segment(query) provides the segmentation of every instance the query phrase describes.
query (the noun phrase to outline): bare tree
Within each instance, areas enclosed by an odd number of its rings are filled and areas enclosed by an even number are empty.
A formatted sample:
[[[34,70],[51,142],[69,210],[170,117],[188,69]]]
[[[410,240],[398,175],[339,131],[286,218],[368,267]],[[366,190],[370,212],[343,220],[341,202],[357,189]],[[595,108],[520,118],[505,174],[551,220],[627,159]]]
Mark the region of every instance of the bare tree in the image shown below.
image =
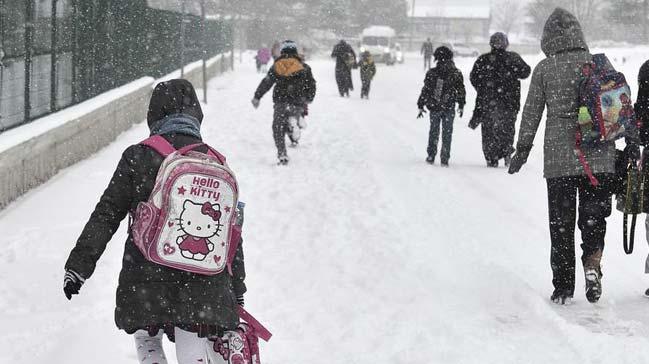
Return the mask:
[[[507,34],[515,30],[517,26],[519,26],[525,11],[523,3],[519,0],[500,0],[495,3],[496,8],[492,13],[492,24],[494,28]]]

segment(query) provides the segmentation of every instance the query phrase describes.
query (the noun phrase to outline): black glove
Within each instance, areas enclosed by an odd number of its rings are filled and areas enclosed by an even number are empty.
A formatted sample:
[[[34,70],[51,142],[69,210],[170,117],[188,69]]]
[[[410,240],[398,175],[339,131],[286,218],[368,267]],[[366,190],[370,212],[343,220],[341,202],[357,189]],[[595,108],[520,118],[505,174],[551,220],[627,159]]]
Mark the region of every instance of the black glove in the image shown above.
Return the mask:
[[[459,117],[462,118],[463,116],[464,111],[464,107],[462,106],[463,107],[459,107],[458,110]]]
[[[640,159],[641,155],[639,146],[636,144],[628,144],[625,148],[624,152],[628,159],[632,162],[636,162]]]
[[[256,98],[253,98],[251,101],[252,104],[255,109],[257,109],[259,107],[260,103],[260,99]]]
[[[522,167],[527,161],[531,148],[526,148],[518,147],[514,155],[511,160],[508,172],[510,174],[514,174],[519,172]]]
[[[244,307],[244,298],[243,293],[242,295],[236,296],[236,301],[239,306]]]
[[[76,272],[72,270],[68,269],[65,274],[64,279],[64,292],[68,300],[71,300],[72,295],[78,294],[80,289],[86,280],[80,275]]]
[[[420,107],[419,112],[417,116],[418,119],[423,117],[424,115],[425,113],[426,115],[426,110],[422,108],[421,109]]]

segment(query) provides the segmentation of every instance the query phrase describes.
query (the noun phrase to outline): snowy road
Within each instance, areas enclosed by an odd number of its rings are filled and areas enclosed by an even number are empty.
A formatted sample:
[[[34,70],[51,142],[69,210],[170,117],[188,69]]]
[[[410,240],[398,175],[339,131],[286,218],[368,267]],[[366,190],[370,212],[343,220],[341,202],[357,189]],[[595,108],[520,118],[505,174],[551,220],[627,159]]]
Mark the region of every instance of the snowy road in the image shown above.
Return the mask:
[[[300,148],[289,150],[292,164],[287,168],[275,166],[275,150],[270,131],[272,103],[268,94],[257,111],[248,102],[260,77],[247,62],[238,71],[211,81],[209,104],[205,106],[204,138],[226,154],[241,183],[242,200],[247,202],[245,240],[248,280],[247,306],[275,333],[272,342],[262,347],[262,360],[267,364],[302,363],[642,363],[649,359],[649,301],[641,295],[649,280],[643,274],[645,247],[643,226],[638,227],[636,255],[627,258],[621,248],[621,218],[617,212],[610,220],[604,262],[604,294],[600,303],[591,306],[583,296],[582,270],[578,267],[575,305],[560,308],[550,304],[551,282],[545,182],[542,178],[541,131],[529,161],[519,175],[509,176],[504,169],[486,170],[481,153],[480,133],[466,128],[476,95],[469,85],[466,117],[456,120],[450,169],[424,164],[428,122],[416,119],[416,100],[423,78],[419,59],[412,59],[402,66],[379,67],[370,100],[339,98],[334,84],[333,63],[327,60],[311,62],[319,86]],[[4,249],[0,250],[0,363],[136,363],[132,339],[113,327],[114,296],[125,237],[124,225],[112,241],[93,276],[70,303],[62,294],[63,263],[107,182],[124,148],[146,136],[146,125],[138,125],[97,155],[65,171],[0,212],[0,231],[4,231]],[[649,50],[618,50],[612,54],[629,59],[622,69],[632,81]],[[467,79],[472,59],[460,59],[457,63]],[[534,66],[540,57],[526,58]]]

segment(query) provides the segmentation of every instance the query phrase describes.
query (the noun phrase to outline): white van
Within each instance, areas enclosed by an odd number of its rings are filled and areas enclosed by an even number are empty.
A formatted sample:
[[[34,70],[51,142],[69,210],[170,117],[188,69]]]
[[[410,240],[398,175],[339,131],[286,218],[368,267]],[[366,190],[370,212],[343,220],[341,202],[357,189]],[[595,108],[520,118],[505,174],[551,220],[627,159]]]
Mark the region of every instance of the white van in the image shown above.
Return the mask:
[[[393,28],[386,26],[371,26],[364,29],[361,36],[360,51],[363,52],[368,50],[376,62],[383,62],[389,65],[393,65],[396,61],[396,52],[395,47],[396,33]]]

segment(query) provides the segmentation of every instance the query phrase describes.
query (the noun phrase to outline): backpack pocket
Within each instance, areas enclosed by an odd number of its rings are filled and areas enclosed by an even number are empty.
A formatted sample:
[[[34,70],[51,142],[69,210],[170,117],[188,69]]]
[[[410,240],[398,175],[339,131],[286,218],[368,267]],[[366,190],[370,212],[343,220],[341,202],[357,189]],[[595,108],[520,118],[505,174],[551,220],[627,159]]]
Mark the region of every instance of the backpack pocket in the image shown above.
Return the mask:
[[[151,203],[149,202],[140,202],[137,207],[133,219],[133,223],[131,227],[131,233],[135,244],[147,259],[150,259],[149,249],[150,245],[154,238],[153,234],[156,232],[155,226],[160,214],[160,210]]]

